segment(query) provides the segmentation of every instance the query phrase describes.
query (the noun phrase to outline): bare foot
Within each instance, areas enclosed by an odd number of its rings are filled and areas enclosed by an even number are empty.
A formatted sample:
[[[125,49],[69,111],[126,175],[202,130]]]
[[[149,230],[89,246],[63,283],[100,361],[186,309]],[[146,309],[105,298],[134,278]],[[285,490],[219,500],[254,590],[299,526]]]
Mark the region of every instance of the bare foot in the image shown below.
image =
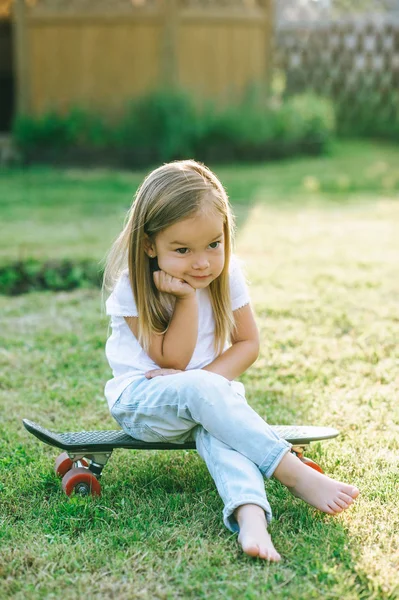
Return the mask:
[[[359,494],[359,490],[354,486],[337,481],[307,466],[303,463],[293,454],[289,452],[283,458],[274,472],[273,476],[286,486],[292,494],[300,498],[309,504],[328,514],[337,514],[348,508],[353,502]]]
[[[240,530],[238,540],[244,552],[250,556],[257,557],[267,560],[277,562],[281,560],[281,557],[275,549],[270,536],[267,530],[267,523],[264,510],[260,506],[252,504],[245,504],[236,509],[235,514]]]

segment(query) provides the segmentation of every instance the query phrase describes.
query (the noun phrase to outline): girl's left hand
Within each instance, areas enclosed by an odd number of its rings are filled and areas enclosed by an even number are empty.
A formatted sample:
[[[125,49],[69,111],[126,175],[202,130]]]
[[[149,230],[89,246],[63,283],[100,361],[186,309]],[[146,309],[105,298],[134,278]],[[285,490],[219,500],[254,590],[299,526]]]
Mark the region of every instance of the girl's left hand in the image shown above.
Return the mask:
[[[153,273],[153,279],[156,287],[159,291],[167,293],[172,295],[178,298],[185,298],[191,296],[195,296],[195,289],[189,284],[185,280],[176,278],[162,270],[158,270]]]
[[[171,375],[183,372],[184,371],[174,369],[162,368],[161,369],[157,369],[149,371],[144,374],[147,379],[151,379],[158,376],[164,376]]]

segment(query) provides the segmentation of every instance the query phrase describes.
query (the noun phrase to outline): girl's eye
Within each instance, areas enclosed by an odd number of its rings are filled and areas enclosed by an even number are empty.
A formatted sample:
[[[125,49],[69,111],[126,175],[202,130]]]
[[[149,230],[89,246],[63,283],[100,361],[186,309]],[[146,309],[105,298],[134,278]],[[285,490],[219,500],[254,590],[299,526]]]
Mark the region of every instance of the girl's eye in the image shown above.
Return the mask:
[[[176,252],[180,254],[186,254],[188,250],[188,248],[179,248],[175,250],[177,251]]]
[[[220,241],[215,241],[217,242],[212,242],[209,246],[213,249],[214,249],[218,248],[221,243]]]

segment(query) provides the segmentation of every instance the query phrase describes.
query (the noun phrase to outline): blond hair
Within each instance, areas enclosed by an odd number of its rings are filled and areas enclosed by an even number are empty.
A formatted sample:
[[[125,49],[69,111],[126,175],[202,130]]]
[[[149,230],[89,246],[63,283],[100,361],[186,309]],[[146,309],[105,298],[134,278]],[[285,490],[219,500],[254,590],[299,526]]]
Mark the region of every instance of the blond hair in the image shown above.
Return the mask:
[[[151,172],[145,179],[137,191],[134,200],[126,218],[123,230],[112,246],[107,258],[104,274],[103,289],[111,292],[123,270],[128,266],[130,282],[138,312],[138,341],[147,352],[153,332],[164,333],[167,329],[173,308],[173,302],[168,294],[160,293],[155,286],[151,270],[151,260],[144,251],[144,240],[146,235],[153,240],[158,233],[182,219],[190,218],[200,211],[209,207],[221,214],[223,218],[225,261],[221,274],[209,284],[211,302],[215,321],[215,349],[218,354],[222,352],[226,340],[230,339],[234,326],[229,287],[229,265],[234,235],[234,220],[226,191],[217,177],[204,165],[193,160],[183,160],[165,164]]]

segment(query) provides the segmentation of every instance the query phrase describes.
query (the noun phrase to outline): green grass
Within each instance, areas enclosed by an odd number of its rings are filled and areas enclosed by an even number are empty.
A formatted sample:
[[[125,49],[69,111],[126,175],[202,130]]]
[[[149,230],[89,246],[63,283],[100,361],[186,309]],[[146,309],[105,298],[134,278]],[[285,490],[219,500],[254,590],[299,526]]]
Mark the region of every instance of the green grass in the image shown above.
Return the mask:
[[[0,242],[0,265],[29,258],[47,259],[52,258],[90,258],[100,261],[120,229],[134,193],[145,173],[119,172],[108,170],[81,171],[72,169],[64,171],[41,168],[34,168],[27,170],[0,170],[0,211],[2,227]],[[243,222],[250,207],[260,202],[274,205],[311,203],[326,200],[339,204],[376,194],[391,195],[399,190],[399,177],[398,154],[394,146],[378,146],[361,142],[339,144],[331,157],[307,158],[276,163],[215,168],[235,205],[239,226]]]
[[[57,451],[37,441],[23,429],[21,419],[27,417],[59,430],[114,427],[103,397],[103,386],[110,374],[103,353],[108,329],[98,290],[81,290],[70,293],[37,293],[12,298],[0,297],[0,413],[0,598],[77,598],[160,599],[213,598],[244,599],[391,599],[399,597],[399,406],[398,402],[399,264],[397,173],[399,153],[394,147],[351,144],[339,146],[331,157],[260,166],[215,169],[228,187],[239,218],[237,251],[245,260],[262,341],[261,357],[243,377],[250,404],[271,423],[313,423],[337,427],[342,433],[336,440],[312,445],[308,455],[321,463],[329,475],[357,485],[362,493],[354,507],[335,518],[319,513],[291,496],[276,480],[266,484],[274,515],[271,531],[276,547],[283,557],[282,563],[269,565],[242,555],[234,537],[222,525],[220,500],[203,463],[195,452],[152,452],[116,451],[103,474],[103,496],[99,499],[66,498],[52,469]],[[2,261],[19,255],[103,257],[111,239],[117,233],[135,187],[143,174],[36,170],[2,172],[0,184],[1,222],[7,222],[0,242]]]

